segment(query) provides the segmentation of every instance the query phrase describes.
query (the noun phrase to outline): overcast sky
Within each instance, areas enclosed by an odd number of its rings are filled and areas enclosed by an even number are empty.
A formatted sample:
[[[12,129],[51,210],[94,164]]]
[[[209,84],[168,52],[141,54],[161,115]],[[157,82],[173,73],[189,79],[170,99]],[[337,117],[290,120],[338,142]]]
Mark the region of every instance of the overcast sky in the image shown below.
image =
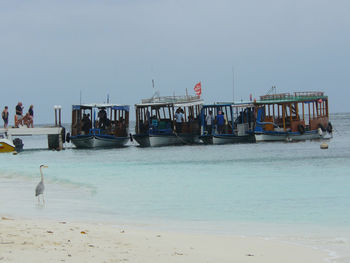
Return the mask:
[[[111,102],[133,105],[141,100],[152,96],[152,78],[161,95],[185,94],[186,87],[190,93],[194,93],[193,88],[198,81],[202,81],[203,97],[206,103],[232,100],[232,72],[234,67],[235,100],[248,99],[251,92],[255,98],[267,92],[273,84],[279,92],[287,92],[317,90],[324,91],[329,96],[331,112],[348,112],[350,73],[350,0],[309,0],[297,1],[269,0],[197,0],[121,0],[106,1],[100,0],[5,1],[0,0],[0,107],[9,106],[12,124],[15,104],[21,100],[27,112],[29,104],[34,104],[36,122],[45,123],[53,122],[53,105],[62,104],[65,122],[71,122],[71,104],[78,104],[81,90],[83,103],[106,102],[106,95],[110,94]]]

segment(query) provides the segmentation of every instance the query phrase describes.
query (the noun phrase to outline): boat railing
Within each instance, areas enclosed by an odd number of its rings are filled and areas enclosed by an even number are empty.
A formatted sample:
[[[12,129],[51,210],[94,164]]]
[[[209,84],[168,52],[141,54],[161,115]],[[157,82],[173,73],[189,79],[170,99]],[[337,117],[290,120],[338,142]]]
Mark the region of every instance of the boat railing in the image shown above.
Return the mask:
[[[296,97],[315,97],[324,96],[324,92],[308,91],[310,92],[295,92],[294,95]]]
[[[200,97],[195,95],[189,95],[187,96],[170,96],[156,97],[148,99],[142,99],[142,103],[180,103],[191,102],[200,100]]]
[[[260,100],[273,100],[288,99],[292,97],[293,96],[289,93],[281,93],[277,94],[269,94],[261,96],[260,95]]]
[[[293,99],[310,98],[324,97],[324,92],[310,91],[307,92],[294,92],[293,94],[289,93],[271,94],[260,96],[260,100],[262,101],[273,100],[289,100]]]

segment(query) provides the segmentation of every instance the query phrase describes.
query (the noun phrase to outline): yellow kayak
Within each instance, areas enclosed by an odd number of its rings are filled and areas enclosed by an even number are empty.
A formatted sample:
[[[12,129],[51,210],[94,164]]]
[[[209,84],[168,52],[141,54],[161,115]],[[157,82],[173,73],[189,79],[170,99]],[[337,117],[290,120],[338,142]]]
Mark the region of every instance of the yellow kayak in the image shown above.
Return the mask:
[[[4,138],[0,138],[0,153],[7,152],[14,152],[15,150],[15,146],[12,141],[9,140]]]

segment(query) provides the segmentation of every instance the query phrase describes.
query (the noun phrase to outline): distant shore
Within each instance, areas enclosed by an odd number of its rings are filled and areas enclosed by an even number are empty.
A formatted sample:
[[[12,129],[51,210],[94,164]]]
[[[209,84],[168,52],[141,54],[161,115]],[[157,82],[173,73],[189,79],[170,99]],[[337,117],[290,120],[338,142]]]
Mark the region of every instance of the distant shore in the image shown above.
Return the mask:
[[[223,236],[204,234],[195,234],[145,230],[141,228],[102,224],[82,223],[74,222],[42,221],[13,218],[2,216],[0,222],[0,262],[128,262],[228,262],[291,263],[299,262],[316,263],[327,262],[327,252],[297,245],[254,237]]]

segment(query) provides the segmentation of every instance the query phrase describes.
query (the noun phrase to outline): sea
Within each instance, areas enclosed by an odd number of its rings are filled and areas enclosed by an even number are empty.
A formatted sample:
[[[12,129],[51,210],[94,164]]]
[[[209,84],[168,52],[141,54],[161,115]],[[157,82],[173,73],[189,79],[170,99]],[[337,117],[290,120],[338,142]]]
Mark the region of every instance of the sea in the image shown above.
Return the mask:
[[[329,251],[329,262],[350,262],[350,113],[340,113],[329,116],[334,129],[332,139],[297,142],[264,142],[252,144],[174,146],[154,148],[142,148],[137,146],[136,142],[130,142],[127,147],[118,149],[80,150],[75,148],[69,143],[65,144],[66,150],[54,151],[47,149],[47,138],[43,136],[23,137],[24,151],[16,155],[8,154],[0,154],[0,215],[26,218],[100,222],[176,231],[206,233],[225,235],[256,236],[272,239],[280,239]],[[45,184],[45,206],[39,205],[33,191],[40,180],[39,167],[42,163],[49,166],[44,170]],[[326,142],[330,147],[324,150],[319,147],[322,142]]]

